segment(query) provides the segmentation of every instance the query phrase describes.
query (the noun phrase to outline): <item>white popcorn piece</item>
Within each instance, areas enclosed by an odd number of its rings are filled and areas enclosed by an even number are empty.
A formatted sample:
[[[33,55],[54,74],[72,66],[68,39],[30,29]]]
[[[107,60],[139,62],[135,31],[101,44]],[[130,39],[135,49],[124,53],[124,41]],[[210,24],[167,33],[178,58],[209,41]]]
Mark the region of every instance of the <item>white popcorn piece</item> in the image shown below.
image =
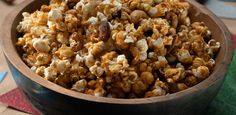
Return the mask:
[[[53,21],[49,21],[48,19],[47,24],[47,26],[50,28],[52,28],[57,24]]]
[[[139,48],[140,52],[140,60],[143,61],[147,59],[147,53],[148,47],[147,43],[145,39],[143,39],[139,40],[136,44],[136,47]]]
[[[96,65],[93,65],[93,66],[89,68],[89,70],[90,72],[98,77],[101,77],[104,72],[104,69],[103,68]]]
[[[153,58],[155,56],[155,52],[149,52],[148,54],[148,58]]]
[[[106,5],[107,5],[111,4],[112,0],[104,0],[102,3]]]
[[[125,37],[125,38],[124,42],[127,43],[134,43],[134,41],[132,37],[128,35]]]
[[[134,24],[133,23],[131,24],[126,24],[125,27],[126,32],[135,32],[137,30],[134,28]]]
[[[66,70],[66,69],[70,67],[70,61],[68,60],[59,60],[58,58],[55,62],[55,66],[57,70],[58,73],[63,74]]]
[[[180,63],[177,63],[176,66],[178,68],[182,68],[180,69],[185,70],[184,66]]]
[[[189,52],[188,50],[179,50],[181,51],[177,52],[177,56],[179,61],[185,63],[190,62],[188,61],[192,61],[192,57]]]
[[[99,19],[95,17],[91,17],[88,19],[88,23],[89,22],[93,25],[97,24],[98,20]]]
[[[147,41],[144,39],[140,39],[142,40],[137,41],[136,45],[140,50],[140,52],[146,52],[148,49]]]
[[[86,89],[87,85],[87,81],[84,79],[82,79],[78,81],[73,85],[72,89],[79,92],[82,92]]]
[[[69,35],[67,33],[59,32],[57,35],[56,40],[57,38],[57,41],[63,44],[68,44],[69,42]]]
[[[58,9],[54,9],[50,10],[48,14],[48,18],[50,21],[54,21],[61,20],[63,19],[62,12]]]
[[[39,38],[35,38],[31,41],[33,42],[33,47],[39,52],[49,52],[50,50],[49,41],[47,39]]]
[[[115,7],[119,10],[121,10],[122,6],[122,4],[120,0],[115,0],[113,3]]]
[[[36,72],[37,67],[36,66],[32,66],[30,69],[34,72]]]
[[[118,55],[117,58],[113,58],[113,60],[109,61],[108,69],[113,73],[123,73],[125,69],[127,69],[129,66],[128,61],[125,56],[126,55]]]
[[[85,65],[89,68],[94,65],[95,62],[94,57],[92,54],[88,54],[88,55],[84,57],[85,61]]]
[[[166,93],[165,89],[164,91],[160,86],[155,86],[155,89],[152,91],[154,94],[159,96],[167,94]]]
[[[83,9],[85,5],[86,0],[81,0],[75,5],[75,9],[78,10]]]
[[[55,68],[51,66],[50,66],[44,69],[44,75],[47,80],[55,79],[57,75],[57,71],[56,68]]]
[[[33,28],[34,24],[30,14],[26,12],[24,12],[22,13],[23,17],[23,21],[21,21],[17,27],[17,31],[20,32],[29,32],[32,26]]]
[[[122,63],[126,61],[127,61],[125,55],[118,55],[117,57],[117,61],[118,63]]]
[[[97,12],[97,17],[102,21],[107,21],[107,17],[102,13],[101,12]]]
[[[167,62],[166,58],[164,57],[166,56],[158,56],[158,61]]]
[[[81,54],[77,54],[75,59],[77,59],[75,60],[79,62],[82,63],[84,62],[84,58],[79,55]]]
[[[159,38],[153,42],[153,46],[158,46],[163,45],[164,39],[163,38]]]

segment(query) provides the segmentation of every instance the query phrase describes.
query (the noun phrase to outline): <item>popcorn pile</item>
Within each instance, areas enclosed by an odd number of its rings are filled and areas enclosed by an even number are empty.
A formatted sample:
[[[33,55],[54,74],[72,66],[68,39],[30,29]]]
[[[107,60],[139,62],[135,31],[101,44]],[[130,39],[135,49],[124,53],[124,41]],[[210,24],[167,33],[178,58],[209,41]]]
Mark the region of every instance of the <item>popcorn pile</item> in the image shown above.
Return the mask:
[[[96,96],[100,96],[116,98],[139,98],[165,95],[184,90],[197,84],[208,77],[213,70],[215,63],[214,59],[220,47],[220,43],[211,38],[211,33],[207,26],[202,22],[192,22],[188,16],[188,10],[190,6],[187,2],[181,2],[178,0],[51,0],[49,5],[43,5],[40,10],[31,13],[23,12],[23,19],[17,27],[17,31],[24,34],[18,40],[17,44],[24,52],[22,57],[26,64],[37,74],[48,80],[66,88],[79,92]]]

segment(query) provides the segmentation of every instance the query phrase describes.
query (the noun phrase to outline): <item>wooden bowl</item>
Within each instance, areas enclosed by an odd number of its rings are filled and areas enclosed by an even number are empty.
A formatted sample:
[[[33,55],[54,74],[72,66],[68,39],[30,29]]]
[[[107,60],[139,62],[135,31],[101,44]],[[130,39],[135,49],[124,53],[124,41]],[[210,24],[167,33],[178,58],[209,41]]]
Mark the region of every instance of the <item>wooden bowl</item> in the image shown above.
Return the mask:
[[[16,27],[22,19],[22,11],[32,12],[39,8],[43,4],[47,4],[48,0],[26,0],[21,5],[17,6],[13,12],[7,17],[2,27],[2,35],[1,35],[3,50],[14,79],[19,87],[37,109],[41,111],[44,114],[74,114],[78,113],[83,114],[126,114],[147,114],[151,115],[158,114],[166,114],[164,115],[175,114],[185,115],[192,114],[198,114],[204,110],[209,103],[210,103],[217,93],[224,80],[225,75],[232,58],[233,50],[229,32],[225,26],[220,20],[220,19],[213,14],[203,6],[192,0],[187,0],[191,5],[190,12],[190,16],[193,21],[204,21],[213,34],[213,38],[220,42],[222,46],[216,59],[216,66],[212,74],[207,79],[196,85],[186,90],[176,93],[164,96],[139,99],[117,99],[113,98],[97,97],[76,92],[66,89],[48,81],[31,71],[22,60],[20,55],[22,52],[15,46],[18,36]]]

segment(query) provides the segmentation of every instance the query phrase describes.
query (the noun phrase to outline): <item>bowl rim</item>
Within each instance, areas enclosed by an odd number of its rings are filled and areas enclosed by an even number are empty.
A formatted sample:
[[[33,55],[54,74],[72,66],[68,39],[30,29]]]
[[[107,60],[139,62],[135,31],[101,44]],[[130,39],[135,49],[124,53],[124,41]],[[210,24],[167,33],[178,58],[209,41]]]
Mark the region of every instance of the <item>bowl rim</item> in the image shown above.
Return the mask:
[[[29,67],[22,61],[21,57],[19,57],[15,49],[11,39],[12,25],[14,22],[15,18],[23,9],[25,7],[31,4],[35,0],[26,0],[19,5],[6,17],[6,21],[2,24],[3,26],[1,35],[2,41],[1,39],[1,44],[3,52],[7,60],[20,72],[26,77],[34,82],[39,84],[43,87],[58,93],[64,95],[78,99],[95,102],[115,104],[144,104],[161,102],[170,100],[174,99],[178,99],[184,96],[204,89],[213,85],[214,85],[215,81],[222,79],[224,79],[224,77],[227,71],[226,71],[232,59],[233,54],[233,50],[232,43],[230,37],[231,37],[229,32],[227,28],[220,19],[216,16],[210,11],[200,4],[193,0],[185,0],[188,2],[192,5],[193,3],[195,7],[197,7],[203,14],[208,15],[218,24],[220,29],[224,32],[223,35],[226,42],[225,46],[229,46],[227,47],[221,47],[225,49],[223,49],[226,53],[226,55],[224,55],[222,60],[219,65],[215,67],[215,69],[209,77],[203,81],[194,86],[187,89],[186,90],[171,94],[162,96],[146,98],[132,99],[122,99],[102,97],[98,97],[81,93],[70,90],[62,87],[54,83],[48,81],[31,71]]]

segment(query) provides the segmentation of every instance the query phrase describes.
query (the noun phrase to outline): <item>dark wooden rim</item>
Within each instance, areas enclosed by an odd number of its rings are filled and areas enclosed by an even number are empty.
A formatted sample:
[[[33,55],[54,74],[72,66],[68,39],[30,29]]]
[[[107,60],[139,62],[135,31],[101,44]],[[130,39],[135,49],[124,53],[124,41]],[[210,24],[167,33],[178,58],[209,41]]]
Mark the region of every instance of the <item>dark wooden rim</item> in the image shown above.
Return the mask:
[[[54,91],[58,93],[79,99],[103,103],[122,104],[144,104],[160,102],[167,101],[174,99],[177,99],[200,90],[206,89],[206,88],[211,86],[212,85],[218,80],[223,79],[227,71],[227,69],[232,59],[233,51],[230,34],[228,30],[221,20],[203,6],[196,2],[191,0],[185,0],[187,1],[192,5],[193,5],[200,10],[198,11],[201,12],[205,15],[209,15],[219,26],[220,28],[224,33],[224,38],[226,42],[225,46],[228,46],[226,47],[222,47],[225,53],[224,57],[220,63],[220,64],[216,66],[214,72],[207,79],[196,85],[190,88],[183,91],[168,95],[164,96],[136,99],[118,99],[114,98],[98,97],[93,96],[80,93],[67,89],[48,81],[31,71],[21,59],[18,55],[14,47],[14,44],[10,38],[11,38],[12,26],[13,23],[15,18],[23,8],[35,0],[25,0],[24,2],[17,6],[11,14],[9,14],[5,21],[2,25],[3,25],[1,37],[2,41],[2,45],[1,45],[4,53],[6,57],[12,65],[16,68],[25,76],[29,79],[43,86],[44,87]]]

